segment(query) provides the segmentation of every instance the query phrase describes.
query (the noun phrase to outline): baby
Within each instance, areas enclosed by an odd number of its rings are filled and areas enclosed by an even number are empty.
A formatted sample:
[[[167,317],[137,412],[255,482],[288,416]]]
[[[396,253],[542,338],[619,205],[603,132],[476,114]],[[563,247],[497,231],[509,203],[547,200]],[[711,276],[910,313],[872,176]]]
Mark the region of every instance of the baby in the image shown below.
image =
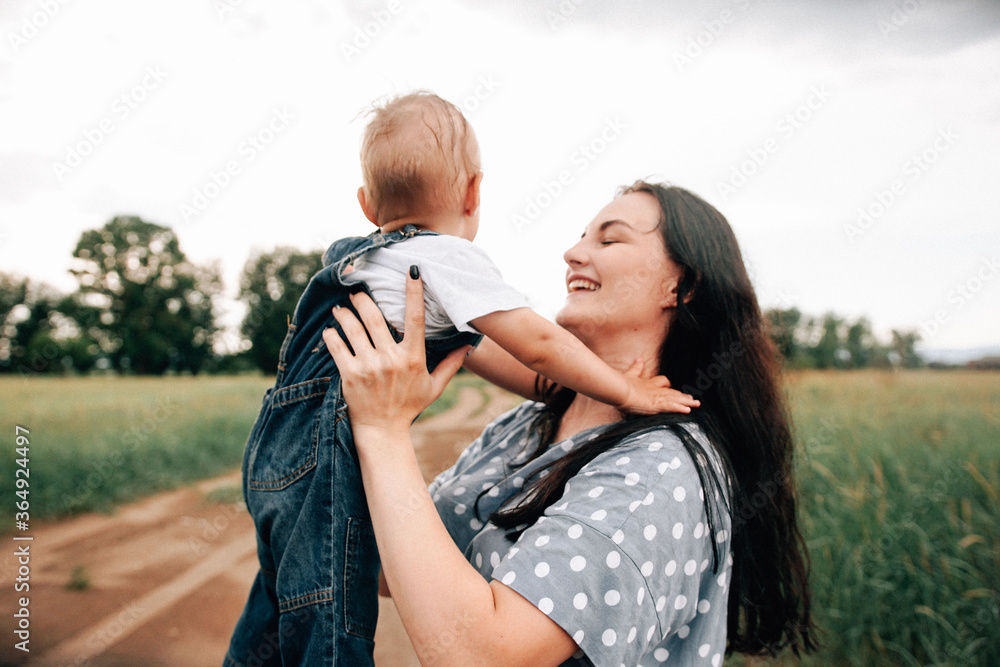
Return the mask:
[[[363,290],[372,295],[397,339],[401,337],[405,313],[405,275],[415,265],[424,284],[427,362],[430,369],[457,346],[479,344],[464,365],[495,384],[535,400],[539,376],[629,412],[687,411],[698,402],[668,387],[665,379],[628,376],[606,365],[573,335],[533,312],[518,292],[503,282],[496,266],[472,242],[478,230],[481,173],[478,144],[470,126],[457,107],[430,93],[419,92],[396,98],[376,108],[364,134],[361,152],[364,185],[357,192],[363,213],[380,229],[369,236],[338,240],[325,252],[323,269],[312,279],[300,299],[281,350],[275,385],[267,392],[248,441],[243,462],[244,494],[256,527],[260,569],[232,638],[225,665],[326,664],[372,665],[373,638],[378,611],[377,597],[379,561],[337,370],[322,340],[323,330],[336,324],[330,315],[333,306],[351,307],[349,294]]]

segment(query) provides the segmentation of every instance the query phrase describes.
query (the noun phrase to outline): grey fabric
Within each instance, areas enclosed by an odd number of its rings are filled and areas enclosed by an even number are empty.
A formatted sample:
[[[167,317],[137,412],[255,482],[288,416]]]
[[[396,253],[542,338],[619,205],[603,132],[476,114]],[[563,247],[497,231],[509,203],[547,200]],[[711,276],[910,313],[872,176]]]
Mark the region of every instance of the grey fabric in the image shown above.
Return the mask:
[[[536,446],[529,427],[541,405],[527,402],[495,420],[449,470],[438,476],[429,489],[445,526],[469,560],[487,580],[496,579],[516,591],[561,626],[582,649],[564,665],[720,665],[725,651],[727,607],[731,567],[729,515],[723,502],[716,534],[709,534],[702,486],[691,458],[675,434],[664,429],[631,437],[612,450],[599,455],[568,482],[563,497],[512,544],[501,529],[483,522],[510,497],[520,492],[529,476],[601,431],[598,427],[551,446],[545,454],[523,467],[516,467]],[[722,556],[717,572],[712,570],[713,540],[718,542]],[[693,426],[689,432],[711,452],[704,435]]]

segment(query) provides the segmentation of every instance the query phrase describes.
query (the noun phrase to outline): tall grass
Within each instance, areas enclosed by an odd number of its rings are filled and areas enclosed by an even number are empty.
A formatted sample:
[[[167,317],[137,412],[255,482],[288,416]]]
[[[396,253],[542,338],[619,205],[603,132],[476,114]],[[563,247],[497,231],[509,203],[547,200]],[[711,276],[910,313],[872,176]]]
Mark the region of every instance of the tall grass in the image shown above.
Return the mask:
[[[1000,665],[1000,375],[968,372],[805,374],[791,375],[789,396],[802,450],[798,467],[803,524],[812,558],[812,582],[816,616],[825,633],[823,651],[806,664],[897,665]]]
[[[800,450],[797,466],[803,526],[811,553],[814,612],[823,633],[823,650],[803,661],[807,665],[1000,665],[1000,373],[908,372],[895,374],[865,371],[853,373],[802,372],[788,375],[788,392]],[[260,377],[149,378],[1,379],[0,392],[9,449],[0,459],[0,490],[14,508],[14,424],[30,428],[31,518],[107,508],[149,493],[238,468],[247,435],[271,379]],[[454,399],[458,384],[475,384],[475,379],[460,378],[427,414],[437,413]],[[760,663],[735,657],[726,664]]]
[[[71,379],[43,378],[5,378],[0,381],[0,395],[9,442],[8,454],[0,457],[0,492],[13,503],[14,424],[30,429],[30,509],[32,519],[91,510],[104,510],[150,493],[238,468],[247,435],[259,408],[262,395],[273,379],[261,377],[138,378],[91,377]],[[0,526],[5,533],[14,526]]]

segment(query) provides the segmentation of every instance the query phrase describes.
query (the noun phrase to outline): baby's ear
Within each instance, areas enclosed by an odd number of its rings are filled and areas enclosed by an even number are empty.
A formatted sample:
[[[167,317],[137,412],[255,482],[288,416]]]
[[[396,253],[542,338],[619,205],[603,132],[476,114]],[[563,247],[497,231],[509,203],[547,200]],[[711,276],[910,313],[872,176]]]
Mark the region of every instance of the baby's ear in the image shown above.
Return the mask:
[[[378,221],[377,213],[371,205],[367,192],[364,186],[358,188],[357,194],[358,200],[365,217],[378,227],[382,227]]]

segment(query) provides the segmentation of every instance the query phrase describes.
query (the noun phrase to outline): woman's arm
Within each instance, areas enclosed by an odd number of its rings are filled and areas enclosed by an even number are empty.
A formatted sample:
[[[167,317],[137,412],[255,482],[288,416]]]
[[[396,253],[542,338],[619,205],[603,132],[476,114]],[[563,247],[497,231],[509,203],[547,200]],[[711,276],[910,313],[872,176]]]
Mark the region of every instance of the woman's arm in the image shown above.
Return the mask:
[[[441,521],[418,468],[408,429],[414,417],[439,395],[460,364],[467,349],[457,350],[443,360],[432,375],[427,373],[424,360],[422,283],[411,278],[407,282],[406,334],[398,346],[392,339],[374,303],[363,294],[351,297],[370,334],[371,343],[360,322],[344,308],[334,312],[357,356],[353,356],[333,328],[323,335],[340,371],[385,578],[410,639],[423,665],[559,665],[579,648],[568,634],[524,598],[499,582],[487,582],[462,555]]]

